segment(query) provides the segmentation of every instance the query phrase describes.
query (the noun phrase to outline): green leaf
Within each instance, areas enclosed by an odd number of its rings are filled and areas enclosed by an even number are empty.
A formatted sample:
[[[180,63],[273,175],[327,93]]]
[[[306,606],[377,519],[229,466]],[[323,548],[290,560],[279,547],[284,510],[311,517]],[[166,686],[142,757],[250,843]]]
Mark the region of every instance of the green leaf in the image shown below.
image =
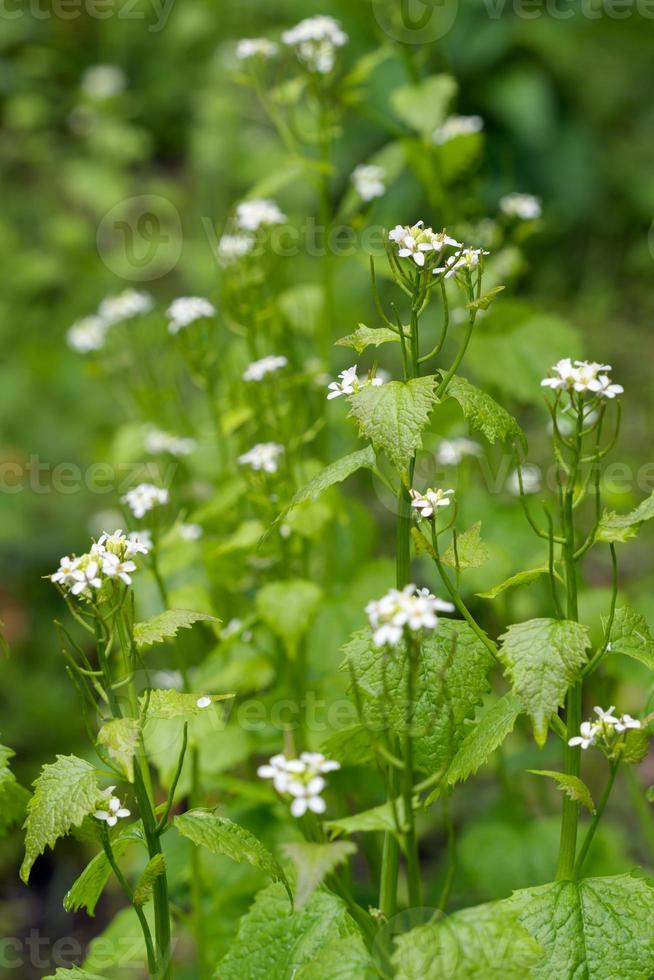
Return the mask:
[[[481,520],[456,538],[456,554],[453,540],[442,556],[443,563],[451,567],[463,569],[479,567],[486,563],[489,558],[488,550],[480,536]]]
[[[6,746],[0,745],[0,837],[4,836],[12,827],[22,822],[30,796],[29,792],[18,783],[9,765],[10,759],[14,756],[14,752]]]
[[[325,827],[337,834],[342,833],[347,835],[362,832],[387,832],[396,835],[398,834],[391,801],[387,801],[383,804],[356,814],[323,822]],[[400,827],[404,826],[405,814],[405,806],[403,798],[398,798],[394,801]],[[418,802],[417,797],[413,802],[414,809]]]
[[[609,638],[609,652],[616,654],[622,654],[630,657],[640,662],[650,669],[654,671],[654,638],[644,617],[631,607],[627,606],[615,610]],[[603,617],[603,625],[605,629],[609,618]]]
[[[467,732],[447,772],[446,781],[451,785],[466,779],[484,765],[513,729],[518,716],[522,710],[522,702],[511,692],[507,692]]]
[[[492,445],[497,441],[518,440],[526,449],[526,437],[515,419],[489,395],[474,386],[467,379],[454,375],[450,381],[443,398],[452,397],[458,402],[464,415],[472,427],[482,433]]]
[[[291,912],[283,889],[278,885],[273,885],[260,892],[245,916],[241,919],[237,936],[225,957],[220,962],[214,975],[218,980],[296,980],[301,967],[312,962],[322,952],[332,948],[341,940],[359,935],[343,901],[331,894],[323,891],[316,892],[306,906]]]
[[[87,865],[66,894],[63,901],[65,912],[76,912],[84,908],[89,916],[93,917],[95,913],[95,908],[101,894],[113,873],[109,862],[104,851],[100,851]],[[143,843],[144,839],[142,830],[138,824],[134,824],[112,839],[112,848],[115,856],[120,857],[132,843],[138,842]]]
[[[233,698],[234,694],[217,694],[205,695],[194,693],[180,692],[173,689],[153,689],[147,694],[141,695],[139,701],[142,712],[147,707],[146,717],[147,721],[156,719],[163,720],[197,715],[211,711],[211,706],[199,707],[197,703],[198,699],[206,696],[211,697],[213,703]]]
[[[532,719],[536,743],[542,747],[546,741],[549,719],[563,703],[568,688],[580,679],[582,666],[586,663],[586,650],[590,643],[588,627],[575,622],[542,618],[529,621],[511,626],[501,638],[500,658],[511,678],[516,693],[521,699],[525,709]]]
[[[45,765],[34,784],[34,793],[29,802],[26,822],[25,855],[20,871],[21,880],[27,883],[33,863],[48,845],[51,849],[60,837],[65,836],[74,826],[78,826],[95,809],[99,794],[95,768],[87,762],[74,756],[64,756],[58,755],[55,763]]]
[[[528,570],[517,573],[496,586],[484,592],[476,593],[477,597],[488,599],[495,599],[504,592],[510,589],[518,586],[530,584],[549,572],[549,568],[546,566]]]
[[[180,834],[199,846],[203,846],[212,853],[223,855],[236,862],[246,861],[268,875],[273,881],[282,883],[292,904],[293,898],[289,883],[281,867],[273,856],[257,838],[247,830],[225,817],[218,816],[207,810],[195,809],[175,817],[173,823]]]
[[[570,774],[549,770],[535,770],[531,769],[527,772],[556,780],[557,788],[564,793],[572,800],[581,804],[587,808],[591,814],[595,814],[595,806],[590,791],[584,782],[580,778]]]
[[[321,951],[316,958],[312,960],[300,969],[293,980],[369,980],[374,980],[379,977],[379,973],[362,939],[358,936],[348,936],[348,937],[330,944]]]
[[[637,764],[641,762],[649,752],[649,738],[646,728],[628,730],[621,750],[621,757],[623,761],[632,764]]]
[[[189,628],[195,623],[200,621],[219,624],[220,620],[208,614],[190,610],[172,609],[157,615],[144,622],[136,623],[134,627],[134,640],[137,647],[141,650],[174,637],[180,628]]]
[[[651,495],[640,503],[637,507],[627,514],[621,515],[615,512],[605,511],[601,519],[597,534],[597,540],[612,543],[623,543],[637,534],[641,524],[654,518],[654,490]]]
[[[347,841],[336,841],[329,843],[312,843],[306,842],[290,843],[283,845],[283,850],[293,862],[297,872],[295,894],[295,908],[300,909],[306,905],[313,894],[326,877],[338,866],[346,862],[356,851],[356,845]]]
[[[412,930],[396,938],[396,950],[392,958],[396,980],[497,980],[524,980],[532,975],[530,971],[542,956],[542,949],[520,922],[518,909],[508,909],[503,901],[462,910]],[[562,973],[562,977],[572,977],[572,973]]]
[[[364,765],[374,761],[374,753],[368,731],[364,725],[356,724],[339,730],[328,736],[321,746],[321,750],[327,758],[336,760],[343,764],[356,765]]]
[[[97,743],[106,748],[109,757],[115,761],[129,782],[134,782],[134,756],[138,746],[140,731],[140,725],[137,719],[125,717],[106,722],[100,730],[97,737]]]
[[[295,285],[281,293],[278,298],[279,307],[289,323],[298,333],[308,336],[315,336],[323,316],[324,300],[321,284],[311,283]]]
[[[107,980],[107,978],[95,973],[91,973],[79,967],[65,968],[61,968],[56,969],[56,973],[43,978],[43,980]]]
[[[351,415],[357,422],[361,435],[369,439],[376,451],[383,451],[400,472],[405,471],[412,456],[421,445],[422,432],[427,425],[435,400],[435,390],[436,378],[432,375],[403,382],[395,381],[379,386],[365,386],[350,396]]]
[[[165,856],[161,853],[157,853],[148,862],[136,884],[134,891],[134,904],[139,907],[143,906],[151,899],[154,885],[158,877],[164,874],[166,870]]]
[[[335,342],[335,346],[349,347],[359,354],[363,352],[367,347],[372,346],[377,347],[386,343],[400,342],[400,337],[399,333],[386,327],[375,328],[371,328],[361,323],[354,333],[341,338]]]
[[[417,84],[398,87],[391,92],[390,103],[394,112],[403,122],[429,140],[434,131],[446,118],[449,106],[457,92],[458,86],[454,78],[446,73],[427,77]]]
[[[284,641],[291,655],[295,655],[299,642],[309,629],[317,613],[323,598],[323,593],[320,587],[309,581],[301,579],[293,579],[284,581],[269,583],[259,590],[256,597],[257,610],[262,619],[273,633]]]
[[[488,292],[472,302],[466,304],[466,308],[470,310],[488,310],[491,304],[501,291],[503,291],[506,287],[502,285],[498,285],[489,290]]]
[[[233,534],[227,535],[211,550],[211,557],[215,558],[241,551],[247,551],[255,549],[258,545],[265,531],[263,524],[257,520],[249,520],[240,524]]]
[[[376,461],[375,453],[371,447],[367,446],[363,450],[359,450],[343,457],[330,464],[306,484],[297,491],[291,502],[289,509],[307,501],[316,499],[331,486],[342,482],[359,469],[364,468],[373,469]]]
[[[654,974],[654,932],[651,927],[654,910],[654,886],[636,875],[626,874],[618,876],[590,878],[574,881],[561,881],[516,892],[511,898],[500,904],[517,912],[519,921],[544,949],[543,959],[532,968],[532,980],[550,980],[554,977],[595,980],[646,980]]]

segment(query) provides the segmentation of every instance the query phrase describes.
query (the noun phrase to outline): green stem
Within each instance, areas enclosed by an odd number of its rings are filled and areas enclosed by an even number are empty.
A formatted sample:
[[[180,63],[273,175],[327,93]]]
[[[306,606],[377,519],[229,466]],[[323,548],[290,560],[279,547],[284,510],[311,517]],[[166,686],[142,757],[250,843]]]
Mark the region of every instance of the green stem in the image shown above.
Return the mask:
[[[654,817],[651,804],[646,797],[644,789],[638,778],[636,771],[632,765],[627,765],[624,770],[629,788],[633,807],[639,821],[642,835],[646,842],[650,852],[651,861],[654,862]]]
[[[407,707],[405,722],[406,730],[403,743],[404,768],[402,772],[402,789],[404,804],[404,819],[405,825],[404,840],[408,883],[409,903],[411,907],[420,907],[422,903],[422,892],[418,851],[413,804],[414,767],[413,762],[413,738],[412,734],[414,703],[419,667],[420,647],[410,639],[408,644]]]
[[[583,867],[600,821],[612,791],[615,779],[619,766],[619,761],[610,761],[610,771],[608,780],[597,808],[582,844],[574,869],[574,873],[575,877],[579,877],[583,871]]]
[[[142,907],[134,903],[134,892],[116,862],[106,826],[102,827],[102,843],[105,854],[114,874],[135,912],[140,923],[144,938],[148,963],[148,969],[151,976],[156,976],[157,966],[150,929]]]

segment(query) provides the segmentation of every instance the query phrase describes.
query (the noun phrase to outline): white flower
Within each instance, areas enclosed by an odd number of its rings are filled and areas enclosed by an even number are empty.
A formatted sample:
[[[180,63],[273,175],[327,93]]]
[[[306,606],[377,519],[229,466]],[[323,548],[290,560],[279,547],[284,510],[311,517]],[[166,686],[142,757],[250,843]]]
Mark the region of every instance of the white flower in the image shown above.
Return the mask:
[[[615,711],[615,706],[608,707],[610,708],[605,712],[600,706],[595,706],[593,710],[598,717],[601,724],[611,726],[617,725],[620,720],[611,713]]]
[[[507,488],[512,495],[516,496],[520,496],[520,480],[522,480],[522,490],[524,494],[534,494],[539,492],[541,488],[541,472],[538,466],[532,464],[528,464],[512,472],[507,481]]]
[[[356,167],[351,176],[352,183],[360,197],[366,202],[382,196],[385,193],[386,187],[384,182],[386,175],[384,168],[380,166],[370,164],[368,165],[360,165]]]
[[[605,397],[611,399],[624,392],[624,387],[618,384],[611,383],[610,378],[605,374],[600,374],[597,379],[600,385],[596,393],[598,397]]]
[[[631,729],[640,729],[642,725],[641,721],[633,718],[628,714],[624,714],[615,724],[615,730],[621,733]]]
[[[95,315],[85,317],[75,322],[67,332],[67,343],[71,348],[79,353],[84,353],[99,350],[104,346],[108,325],[106,321],[100,317]]]
[[[367,605],[365,610],[373,631],[373,640],[376,646],[395,646],[403,636],[405,628],[412,632],[436,628],[438,621],[436,613],[440,611],[453,612],[455,607],[451,603],[440,600],[431,594],[427,589],[417,590],[413,583],[400,590],[393,588],[379,600],[373,600]]]
[[[541,216],[542,210],[540,199],[534,195],[523,193],[512,193],[502,197],[499,202],[500,210],[508,216],[514,217],[524,220],[533,220],[537,219]]]
[[[109,325],[135,317],[148,312],[153,308],[154,302],[151,294],[131,289],[127,289],[118,295],[105,298],[101,303],[98,309],[98,315]]]
[[[284,224],[288,219],[275,202],[269,199],[255,199],[242,202],[236,208],[235,222],[238,228],[247,231],[254,232],[263,227]]]
[[[129,809],[125,808],[120,799],[112,794],[116,786],[111,786],[101,793],[98,799],[98,803],[102,806],[105,800],[107,803],[107,809],[97,809],[92,815],[100,821],[107,823],[109,827],[115,826],[119,819],[129,817],[131,814]]]
[[[442,465],[458,465],[467,456],[480,456],[483,451],[481,446],[476,442],[465,437],[441,440],[436,455],[437,462]]]
[[[173,456],[177,457],[189,455],[197,449],[197,444],[195,440],[191,438],[179,437],[157,429],[151,429],[147,431],[144,440],[144,446],[147,452],[153,454],[167,453]]]
[[[148,554],[153,546],[152,535],[150,531],[146,529],[141,529],[138,531],[131,531],[127,536],[126,555],[130,557],[137,554]]]
[[[122,560],[115,554],[110,552],[105,554],[102,560],[102,573],[109,578],[119,578],[127,585],[131,585],[131,577],[129,573],[135,571],[137,567],[135,563],[131,560]]]
[[[467,116],[453,115],[446,119],[444,123],[435,130],[432,138],[434,143],[438,145],[442,145],[458,137],[468,135],[479,132],[483,129],[484,125],[483,119],[478,115]]]
[[[256,382],[260,381],[268,374],[276,372],[288,364],[288,359],[284,356],[269,355],[249,364],[242,376],[244,381],[252,381]]]
[[[123,92],[126,86],[126,75],[120,67],[108,64],[99,64],[88,68],[83,74],[81,82],[81,88],[88,96],[98,99],[106,99],[117,96]]]
[[[167,315],[169,319],[168,329],[171,334],[175,334],[199,319],[213,317],[216,313],[216,309],[210,301],[201,297],[181,297],[174,300],[167,310]]]
[[[201,709],[205,708],[211,705],[212,701],[211,697],[207,696],[200,696],[196,701],[196,706]]]
[[[445,279],[450,279],[461,270],[466,270],[470,271],[478,266],[482,256],[486,256],[490,253],[483,249],[465,248],[461,254],[456,256],[450,256],[447,260],[445,266],[439,267],[433,270],[434,276],[445,272]]]
[[[60,559],[59,567],[57,571],[50,576],[51,581],[65,589],[70,589],[77,581],[75,574],[78,570],[80,558],[65,556]]]
[[[567,743],[571,746],[580,746],[584,750],[595,744],[596,737],[599,730],[599,725],[593,725],[587,721],[583,721],[580,726],[580,735],[570,738]]]
[[[553,376],[544,378],[541,382],[541,386],[548,387],[554,390],[573,390],[580,393],[589,393],[597,397],[605,397],[612,399],[625,390],[621,385],[613,384],[606,372],[611,370],[611,366],[595,362],[581,361],[577,360],[573,363],[570,358],[563,358],[552,367]]]
[[[203,530],[201,525],[194,523],[181,523],[178,527],[179,536],[184,540],[191,541],[199,540],[203,534]]]
[[[274,57],[277,53],[278,49],[278,45],[266,38],[246,38],[238,41],[236,52],[236,57],[242,61],[257,57],[268,60]]]
[[[304,19],[293,28],[284,32],[282,38],[283,43],[294,48],[298,58],[309,70],[322,74],[327,74],[334,68],[336,49],[345,45],[348,41],[348,37],[334,18],[324,15],[319,15]]]
[[[131,573],[137,570],[137,565],[130,559],[138,553],[147,554],[149,550],[142,543],[132,541],[119,529],[110,534],[105,531],[87,553],[78,557],[65,556],[60,560],[59,569],[50,577],[51,581],[75,596],[90,598],[93,590],[101,589],[106,580],[119,579],[127,585],[131,584]]]
[[[328,392],[327,399],[331,400],[342,395],[349,395],[368,385],[375,386],[380,386],[384,383],[384,379],[381,375],[372,378],[360,379],[357,374],[357,365],[354,365],[339,374],[339,381],[334,381],[328,384]]]
[[[431,488],[422,493],[412,488],[409,492],[411,497],[411,506],[416,510],[419,517],[426,518],[431,518],[439,507],[447,507],[450,503],[449,496],[453,494],[454,490],[431,489]]]
[[[255,471],[263,471],[267,473],[274,473],[278,470],[279,458],[284,454],[284,447],[276,443],[270,442],[257,444],[249,451],[241,455],[237,458],[237,462],[241,465],[246,465]]]
[[[303,752],[298,759],[286,759],[283,754],[274,755],[267,764],[258,768],[257,773],[261,778],[271,779],[277,792],[291,796],[292,800],[290,809],[293,816],[300,817],[308,810],[315,813],[323,813],[327,806],[320,795],[327,785],[323,775],[339,769],[340,763],[326,759],[321,753]]]
[[[398,248],[398,256],[402,258],[412,258],[416,265],[420,267],[425,265],[425,253],[436,250],[440,250],[437,245],[437,237],[431,227],[424,228],[424,223],[422,220],[411,226],[405,226],[397,225],[389,232],[388,237]]]
[[[156,506],[168,504],[169,494],[168,490],[149,483],[142,483],[126,493],[121,499],[130,509],[135,517],[139,519]]]
[[[100,576],[100,567],[98,562],[90,553],[89,555],[81,556],[75,569],[72,574],[72,583],[69,588],[70,593],[77,596],[82,594],[88,595],[91,589],[98,589],[102,587],[102,580]]]
[[[219,241],[216,254],[221,264],[227,265],[245,256],[251,252],[255,243],[254,239],[251,235],[245,234],[224,234]]]

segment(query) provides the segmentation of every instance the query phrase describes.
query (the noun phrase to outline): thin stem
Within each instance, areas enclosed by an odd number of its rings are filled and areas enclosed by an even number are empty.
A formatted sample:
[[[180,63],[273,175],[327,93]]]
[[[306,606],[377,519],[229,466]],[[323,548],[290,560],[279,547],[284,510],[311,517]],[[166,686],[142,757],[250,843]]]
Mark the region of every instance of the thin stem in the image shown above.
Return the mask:
[[[612,761],[608,764],[610,765],[609,777],[601,798],[596,810],[581,847],[579,853],[574,869],[574,874],[576,878],[581,876],[586,858],[599,824],[612,791],[615,779],[619,766],[619,760]]]
[[[115,858],[106,826],[102,826],[102,843],[105,854],[114,874],[135,912],[140,923],[144,938],[148,963],[148,968],[151,976],[156,976],[157,966],[150,929],[142,908],[134,902],[134,892],[120,869]]]
[[[419,907],[422,902],[422,892],[419,861],[413,807],[413,738],[412,734],[414,706],[419,667],[420,647],[411,639],[408,644],[407,705],[405,724],[406,729],[403,742],[404,770],[402,775],[405,825],[404,838],[408,880],[409,902],[412,907]]]
[[[448,847],[447,854],[448,864],[446,874],[438,904],[438,909],[443,912],[446,907],[454,880],[456,869],[457,858],[456,853],[456,843],[455,828],[449,804],[449,792],[445,790],[442,796],[443,816],[447,832],[447,837]]]

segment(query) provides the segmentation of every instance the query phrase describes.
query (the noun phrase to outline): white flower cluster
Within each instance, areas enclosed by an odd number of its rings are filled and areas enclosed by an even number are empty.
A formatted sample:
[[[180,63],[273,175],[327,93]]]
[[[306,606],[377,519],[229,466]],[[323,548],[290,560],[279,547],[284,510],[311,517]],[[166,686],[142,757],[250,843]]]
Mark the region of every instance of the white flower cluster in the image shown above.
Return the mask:
[[[501,197],[499,204],[500,210],[506,215],[510,217],[514,217],[524,221],[531,220],[535,220],[541,217],[542,212],[542,208],[540,199],[534,195],[523,193],[512,193]]]
[[[94,590],[100,590],[107,580],[118,579],[127,585],[131,585],[131,573],[137,570],[137,566],[132,559],[138,554],[147,554],[149,549],[143,542],[131,536],[125,536],[120,529],[111,534],[105,533],[92,546],[89,552],[78,557],[65,556],[61,558],[58,570],[50,576],[51,581],[72,595],[87,598],[91,597]]]
[[[325,774],[340,769],[340,763],[328,760],[320,753],[303,752],[298,759],[289,760],[282,754],[273,756],[267,765],[260,766],[257,771],[259,777],[272,780],[276,791],[281,794],[292,796],[291,813],[296,818],[303,816],[308,810],[318,814],[325,812],[326,805],[321,795],[326,786]]]
[[[154,302],[152,296],[146,292],[128,289],[118,295],[106,298],[100,303],[97,313],[77,320],[69,329],[67,335],[68,345],[80,354],[103,349],[109,328],[115,324],[149,312],[153,308]]]
[[[93,816],[100,821],[104,822],[110,827],[116,826],[118,819],[130,817],[131,811],[125,807],[119,798],[114,795],[115,786],[111,786],[101,792],[96,803],[99,808],[94,811]]]
[[[236,51],[237,60],[244,61],[255,58],[260,58],[264,60],[270,60],[278,53],[278,45],[269,39],[268,38],[245,38],[238,41]]]
[[[254,247],[255,241],[251,234],[223,234],[219,241],[216,254],[219,261],[223,266],[231,264],[248,255]]]
[[[597,716],[597,721],[583,721],[580,726],[580,735],[572,737],[568,741],[569,746],[579,746],[584,750],[596,745],[610,752],[613,748],[616,740],[616,735],[621,735],[631,729],[639,729],[643,726],[640,721],[633,718],[628,714],[621,716],[614,716],[615,707],[612,706],[606,711],[596,705],[593,710]]]
[[[556,390],[574,391],[580,393],[588,393],[595,397],[612,399],[625,391],[621,385],[612,383],[607,372],[612,370],[611,365],[576,360],[573,364],[570,358],[560,359],[553,367],[553,375],[542,380],[541,385]]]
[[[405,630],[414,633],[424,630],[433,630],[438,624],[437,612],[453,612],[455,608],[451,603],[443,601],[432,595],[428,589],[417,589],[413,583],[400,590],[393,588],[380,599],[369,602],[365,610],[370,624],[374,631],[373,636],[374,644],[379,647],[397,645],[405,634]]]
[[[278,470],[280,457],[284,454],[284,447],[278,443],[269,442],[267,443],[258,443],[250,450],[237,458],[237,462],[241,465],[249,466],[254,471],[262,471],[268,473],[274,473]]]
[[[327,399],[331,400],[342,395],[350,395],[369,385],[375,387],[380,386],[385,383],[383,377],[378,376],[371,378],[360,379],[357,374],[357,364],[345,370],[338,375],[339,380],[328,383],[328,392]]]
[[[175,334],[200,319],[213,317],[216,313],[216,309],[210,301],[202,297],[179,297],[172,302],[166,312],[169,319],[168,329],[170,334]]]
[[[317,15],[303,20],[294,27],[282,33],[282,42],[294,49],[300,62],[304,64],[309,71],[327,75],[334,67],[337,48],[344,46],[348,42],[349,38],[335,19],[326,15]]]
[[[266,375],[277,372],[288,364],[288,359],[284,356],[269,355],[249,364],[242,376],[244,381],[253,382],[260,382]]]
[[[114,97],[122,93],[126,86],[126,75],[120,67],[109,64],[100,64],[89,67],[82,76],[81,87],[84,93],[93,99],[106,99]]]
[[[155,428],[147,431],[144,440],[144,446],[147,452],[153,454],[157,454],[166,453],[176,457],[186,456],[192,454],[197,448],[197,443],[194,439],[186,437],[180,437]]]
[[[169,494],[168,490],[149,483],[141,483],[129,491],[121,498],[121,502],[126,503],[133,515],[139,520],[143,517],[156,506],[168,504],[169,498]]]
[[[445,120],[434,132],[432,137],[433,141],[436,145],[442,145],[456,138],[473,134],[482,131],[484,126],[483,119],[478,115],[465,116],[459,115],[452,115]]]
[[[398,257],[403,258],[411,258],[417,266],[424,267],[427,253],[433,252],[438,253],[442,252],[445,247],[462,248],[462,244],[450,237],[443,231],[436,234],[431,227],[425,228],[424,221],[420,220],[414,226],[404,226],[398,225],[390,231],[388,237],[398,247]]]
[[[369,164],[367,165],[360,165],[356,167],[351,176],[352,183],[362,200],[367,202],[384,195],[386,188],[385,181],[386,173],[383,167],[377,165]]]
[[[236,208],[235,223],[240,230],[248,232],[255,232],[261,228],[276,225],[282,225],[287,221],[287,217],[272,199],[252,199],[240,203]]]
[[[418,518],[427,519],[433,517],[438,508],[449,506],[451,502],[449,498],[455,490],[427,489],[423,494],[413,488],[409,491],[411,499],[411,506],[417,513]]]
[[[478,266],[482,256],[487,256],[490,252],[480,249],[466,248],[460,255],[449,257],[444,267],[438,267],[433,270],[434,276],[445,272],[445,279],[449,279],[457,274],[461,272],[470,272]]]

